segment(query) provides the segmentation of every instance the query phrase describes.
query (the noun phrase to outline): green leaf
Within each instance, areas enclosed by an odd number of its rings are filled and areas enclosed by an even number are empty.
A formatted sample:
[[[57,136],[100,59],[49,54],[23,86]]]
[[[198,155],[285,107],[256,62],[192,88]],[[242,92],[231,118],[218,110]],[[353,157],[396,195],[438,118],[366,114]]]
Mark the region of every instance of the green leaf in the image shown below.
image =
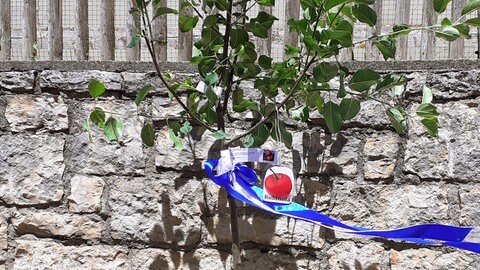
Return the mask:
[[[439,28],[439,29],[435,31],[435,35],[440,38],[444,39],[448,41],[454,41],[458,38],[460,37],[460,33],[455,27],[448,25],[444,25]]]
[[[150,85],[146,85],[148,86],[145,86],[141,89],[139,90],[137,95],[134,101],[134,102],[138,107],[140,104],[151,90],[153,90],[153,87]]]
[[[327,32],[329,38],[337,41],[344,47],[348,47],[352,46],[352,42],[353,26],[346,20],[344,20],[339,22],[335,28]]]
[[[156,18],[165,14],[178,14],[178,12],[177,10],[166,7],[159,7],[156,11],[156,12],[152,20],[156,19]]]
[[[376,91],[380,92],[384,90],[390,89],[396,86],[403,85],[407,82],[406,78],[403,76],[395,74],[390,74],[386,75],[378,82],[376,87]]]
[[[324,8],[326,12],[334,7],[350,1],[351,0],[326,0],[324,4]]]
[[[264,69],[271,69],[271,67],[273,59],[265,55],[261,55],[258,59],[259,66],[263,68]]]
[[[294,55],[298,53],[299,51],[300,50],[296,47],[292,46],[288,44],[285,44],[285,54],[288,55]]]
[[[253,138],[253,143],[249,146],[254,147],[259,147],[263,145],[268,138],[270,134],[269,135],[269,131],[266,125],[264,124],[263,124],[255,128],[251,134],[252,140]]]
[[[141,137],[142,141],[145,145],[149,147],[153,147],[154,146],[155,138],[155,134],[153,128],[151,124],[148,123],[144,125],[141,131]]]
[[[372,70],[368,69],[365,69],[355,72],[350,80],[349,85],[350,88],[356,91],[362,92],[368,90],[372,86],[376,84],[378,79],[380,78],[380,75],[376,72]]]
[[[419,105],[416,112],[418,116],[428,118],[439,116],[436,108],[433,104],[423,103]]]
[[[436,117],[432,118],[426,118],[421,120],[421,122],[426,129],[429,135],[433,137],[437,137],[438,135],[438,121]]]
[[[177,150],[181,151],[183,148],[183,144],[181,138],[176,135],[174,131],[170,128],[169,129],[169,137],[172,143],[174,144],[174,148]]]
[[[365,23],[372,27],[376,25],[377,20],[377,16],[375,11],[367,5],[363,4],[353,5],[352,11],[353,15],[361,22]]]
[[[199,19],[198,16],[180,15],[178,20],[179,24],[179,28],[181,32],[187,32],[191,30],[195,27],[198,22]]]
[[[215,85],[218,81],[219,79],[218,75],[214,72],[209,73],[204,79],[204,82],[209,86]]]
[[[426,86],[423,86],[422,93],[422,104],[430,104],[433,99],[433,95],[431,89]]]
[[[434,10],[439,14],[444,12],[445,11],[448,4],[452,0],[433,0]]]
[[[394,59],[395,58],[396,50],[396,40],[393,38],[388,37],[384,37],[382,38],[373,40],[373,44],[377,47],[382,54],[385,60],[387,60],[390,58]]]
[[[396,37],[408,35],[411,31],[409,26],[405,24],[398,24],[393,26],[392,30],[395,34],[391,36],[395,38],[397,38]]]
[[[468,25],[464,24],[458,24],[454,26],[459,32],[461,36],[467,39],[469,39],[471,38],[470,31],[470,27]]]
[[[284,122],[277,119],[277,120],[274,121],[271,132],[271,137],[275,140],[281,142],[283,142],[287,148],[291,148],[292,144],[292,139],[293,139],[292,135],[286,128],[286,126]]]
[[[338,71],[338,67],[335,65],[330,64],[325,62],[323,62],[316,66],[313,70],[313,75],[316,81],[321,83],[330,81],[332,79],[337,75]]]
[[[186,121],[183,125],[179,130],[181,133],[185,134],[189,134],[192,130],[193,129],[190,123],[191,122]]]
[[[401,133],[400,134],[404,132],[406,128],[406,123],[405,118],[402,112],[397,108],[391,108],[387,109],[386,113],[391,123],[397,132],[397,133]]]
[[[140,41],[142,37],[141,35],[137,34],[133,35],[127,46],[127,48],[134,48]]]
[[[248,135],[244,138],[243,142],[243,146],[246,148],[252,147],[253,143],[254,145],[254,140],[252,136],[253,135]]]
[[[96,80],[91,80],[88,85],[89,93],[92,98],[96,98],[100,96],[105,92],[105,88],[104,84]]]
[[[322,114],[324,117],[327,126],[330,132],[333,133],[339,132],[341,128],[343,123],[342,116],[340,112],[340,107],[336,104],[330,101],[324,105],[324,106],[322,110]]]
[[[468,0],[463,9],[462,10],[461,15],[464,15],[479,8],[480,6],[480,0]]]
[[[230,38],[230,46],[235,49],[248,42],[249,38],[248,33],[246,30],[242,29],[231,29]]]
[[[118,142],[122,134],[123,128],[122,122],[112,117],[109,117],[105,123],[104,132],[104,134],[109,141],[112,142]]]
[[[259,5],[268,6],[274,6],[275,4],[275,0],[259,0],[258,3]]]
[[[349,120],[353,118],[357,115],[360,110],[361,105],[359,100],[351,98],[346,98],[341,101],[340,106],[339,105],[341,115],[344,121]]]
[[[480,17],[475,17],[477,18],[472,18],[465,21],[464,24],[465,24],[476,27],[480,27]]]
[[[101,128],[104,128],[105,126],[105,113],[102,108],[98,107],[95,107],[93,111],[91,112],[90,116],[90,120],[96,125]]]
[[[346,72],[342,70],[340,70],[339,73],[339,89],[337,93],[337,97],[340,98],[342,98],[346,96],[345,81],[344,81],[346,74]]]
[[[217,140],[219,140],[226,139],[228,136],[229,135],[222,130],[219,130],[215,132],[211,135]]]

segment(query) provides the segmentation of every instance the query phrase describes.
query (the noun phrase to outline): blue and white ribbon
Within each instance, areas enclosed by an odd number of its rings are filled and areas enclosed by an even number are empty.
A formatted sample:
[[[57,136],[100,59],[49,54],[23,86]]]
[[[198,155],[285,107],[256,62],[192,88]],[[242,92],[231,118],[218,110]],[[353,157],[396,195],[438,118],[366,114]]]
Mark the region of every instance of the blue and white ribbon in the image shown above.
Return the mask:
[[[321,226],[345,233],[398,240],[427,245],[443,245],[480,253],[480,243],[473,242],[469,242],[467,238],[472,238],[473,227],[461,227],[438,224],[424,224],[396,229],[384,230],[377,230],[347,225],[296,203],[292,203],[288,205],[262,201],[263,190],[254,185],[257,179],[256,173],[251,169],[239,163],[236,164],[228,171],[219,175],[214,175],[214,170],[220,161],[216,160],[209,160],[203,163],[205,170],[210,179],[218,185],[225,188],[228,194],[238,200],[250,205],[268,212],[310,222]]]

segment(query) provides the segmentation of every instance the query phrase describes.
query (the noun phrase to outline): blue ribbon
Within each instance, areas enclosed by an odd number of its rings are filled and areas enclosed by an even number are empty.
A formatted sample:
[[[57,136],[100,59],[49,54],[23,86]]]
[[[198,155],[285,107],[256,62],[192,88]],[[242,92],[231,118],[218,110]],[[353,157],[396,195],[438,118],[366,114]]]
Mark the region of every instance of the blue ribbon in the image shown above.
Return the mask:
[[[228,194],[238,200],[255,207],[272,213],[310,222],[318,225],[347,233],[359,235],[392,239],[427,245],[436,245],[440,244],[470,251],[480,254],[480,243],[469,242],[463,241],[473,229],[472,227],[461,227],[438,224],[424,224],[396,229],[382,230],[376,230],[348,225],[321,214],[296,203],[292,203],[288,205],[262,201],[263,190],[261,188],[254,186],[257,179],[257,175],[253,170],[242,164],[236,164],[231,171],[218,175],[213,172],[219,161],[217,160],[209,160],[203,163],[205,170],[209,178],[218,185],[225,188]]]

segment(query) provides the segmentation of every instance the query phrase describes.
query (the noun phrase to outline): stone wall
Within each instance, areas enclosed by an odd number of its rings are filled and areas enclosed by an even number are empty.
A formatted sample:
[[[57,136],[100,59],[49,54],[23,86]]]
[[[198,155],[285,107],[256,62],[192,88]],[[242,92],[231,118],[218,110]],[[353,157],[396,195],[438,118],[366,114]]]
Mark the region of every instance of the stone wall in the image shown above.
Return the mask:
[[[180,109],[168,99],[162,86],[148,72],[152,68],[146,64],[122,63],[14,63],[0,65],[0,269],[222,269],[231,267],[229,220],[226,194],[206,178],[201,169],[200,162],[212,154],[212,138],[195,128],[190,147],[180,152],[172,149],[162,118],[174,115]],[[314,116],[310,125],[289,126],[294,138],[292,150],[270,141],[265,146],[281,150],[281,164],[292,167],[298,175],[295,201],[349,224],[380,229],[426,223],[480,226],[480,69],[477,62],[473,62],[359,63],[349,64],[352,68],[369,65],[383,71],[402,70],[408,77],[408,102],[411,114],[420,100],[422,84],[432,87],[440,114],[439,138],[429,138],[417,121],[410,121],[408,134],[401,136],[396,134],[389,125],[378,103],[366,101],[360,114],[335,135],[325,133],[321,119]],[[449,248],[424,246],[339,234],[304,222],[271,215],[238,203],[241,242],[243,248],[241,269],[480,269],[480,255]],[[94,130],[95,143],[90,143],[83,129],[84,120],[94,105],[123,113],[125,130],[121,145],[105,143],[100,132]],[[142,147],[139,133],[144,119],[133,114],[136,108],[132,101],[137,87],[151,82],[158,88],[141,107],[141,113],[154,116],[157,140],[155,148]],[[88,96],[87,83],[94,78],[103,81],[108,89],[106,96],[95,104]],[[180,64],[166,65],[178,78],[193,76],[193,68]],[[228,130],[236,134],[249,123],[239,119]]]

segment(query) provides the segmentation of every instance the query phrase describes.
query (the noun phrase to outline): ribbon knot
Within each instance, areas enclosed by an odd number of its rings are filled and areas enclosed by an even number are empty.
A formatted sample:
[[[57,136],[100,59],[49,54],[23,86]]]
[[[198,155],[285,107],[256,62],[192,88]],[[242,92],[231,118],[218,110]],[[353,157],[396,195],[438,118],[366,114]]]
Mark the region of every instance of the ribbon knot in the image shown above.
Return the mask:
[[[213,181],[220,186],[225,187],[235,181],[241,180],[245,183],[250,186],[254,186],[257,179],[257,176],[254,170],[242,164],[238,163],[231,168],[225,172],[218,175],[214,175],[213,171],[217,166],[219,164],[219,160],[208,160],[204,162],[204,167],[206,172],[209,177]]]

